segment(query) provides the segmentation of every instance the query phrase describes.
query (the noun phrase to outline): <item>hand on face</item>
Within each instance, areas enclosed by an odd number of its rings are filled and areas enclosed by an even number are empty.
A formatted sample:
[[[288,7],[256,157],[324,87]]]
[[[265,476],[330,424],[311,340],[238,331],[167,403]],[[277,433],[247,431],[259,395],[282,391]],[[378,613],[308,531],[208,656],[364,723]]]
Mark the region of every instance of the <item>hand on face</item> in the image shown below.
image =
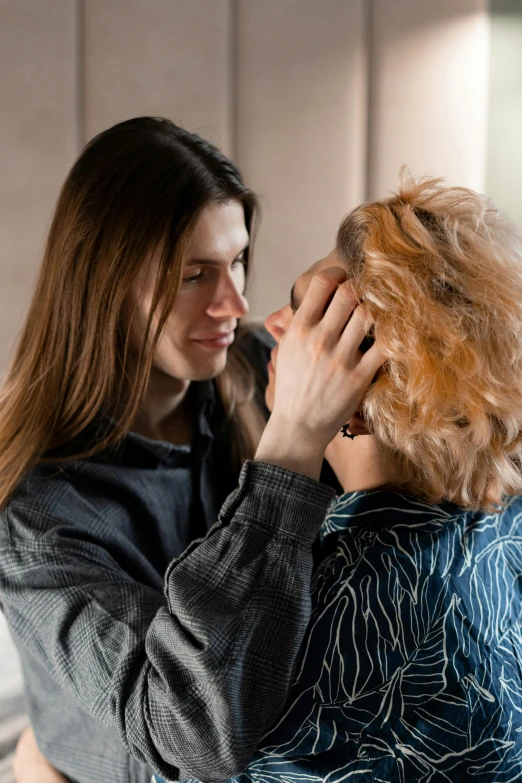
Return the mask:
[[[358,350],[367,330],[365,305],[358,305],[346,281],[346,274],[340,265],[328,267],[329,262],[335,263],[337,258],[332,254],[298,280],[292,292],[293,299],[298,299],[297,285],[302,291],[302,302],[294,316],[290,305],[269,317],[265,325],[279,343],[273,351],[267,402],[273,409],[273,415],[280,420],[289,420],[315,438],[320,438],[326,446],[335,436],[343,424],[354,415],[365,392],[384,358],[375,344],[364,355]],[[275,384],[274,364],[277,364],[277,383]]]

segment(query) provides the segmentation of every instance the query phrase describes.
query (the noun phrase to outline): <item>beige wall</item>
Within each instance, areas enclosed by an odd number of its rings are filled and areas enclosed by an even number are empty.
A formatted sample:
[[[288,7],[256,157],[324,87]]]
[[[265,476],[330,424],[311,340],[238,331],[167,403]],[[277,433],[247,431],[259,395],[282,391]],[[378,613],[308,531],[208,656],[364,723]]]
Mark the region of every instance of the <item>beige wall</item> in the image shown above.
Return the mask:
[[[240,0],[238,21],[237,159],[247,179],[261,195],[264,217],[256,249],[256,267],[250,298],[252,315],[261,316],[287,302],[291,285],[302,270],[333,248],[336,229],[343,214],[364,198],[366,143],[366,69],[363,0],[262,0]]]
[[[78,133],[76,44],[77,20],[75,3],[60,0],[1,0],[0,7],[0,376],[6,365],[9,348],[18,331],[28,302],[52,209],[62,182],[76,154]]]
[[[481,190],[484,186],[487,82],[489,45],[485,0],[273,0],[0,0],[0,171],[0,375],[6,367],[9,350],[26,309],[46,229],[59,188],[82,143],[107,125],[145,112],[166,115],[209,138],[238,160],[248,181],[262,195],[264,218],[257,246],[256,273],[250,293],[252,316],[261,317],[287,299],[289,286],[298,272],[331,248],[339,218],[367,194],[379,194],[395,184],[400,166],[407,163],[415,174],[436,173]]]
[[[399,168],[405,163],[414,175],[434,175],[446,177],[454,183],[483,191],[485,186],[489,52],[489,31],[488,0],[419,0],[373,0],[370,112],[370,142],[368,190],[370,196],[381,196],[396,185]]]
[[[232,3],[228,0],[84,0],[84,15],[85,134],[87,139],[113,124],[137,115],[162,115],[212,140],[228,154],[232,153],[231,142],[232,97],[231,92]]]
[[[491,74],[490,85],[487,172],[487,191],[497,205],[522,226],[522,145],[520,140],[522,125],[522,0],[492,0]]]

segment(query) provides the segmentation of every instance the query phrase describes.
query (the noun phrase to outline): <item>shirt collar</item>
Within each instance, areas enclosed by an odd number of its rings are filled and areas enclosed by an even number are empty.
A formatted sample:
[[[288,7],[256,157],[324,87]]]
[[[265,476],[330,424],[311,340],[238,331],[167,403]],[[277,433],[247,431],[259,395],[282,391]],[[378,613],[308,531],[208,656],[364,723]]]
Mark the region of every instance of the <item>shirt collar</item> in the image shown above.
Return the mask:
[[[211,425],[211,419],[215,407],[217,392],[215,384],[212,380],[191,382],[190,391],[194,396],[198,413],[196,418],[197,426],[197,435],[212,439],[214,435]],[[190,448],[189,444],[175,445],[169,442],[149,438],[129,430],[126,436],[127,441],[146,449],[160,461],[167,461],[174,456],[190,453]]]
[[[432,503],[414,496],[388,490],[375,489],[346,493],[336,498],[330,507],[321,528],[321,538],[331,533],[352,528],[387,528],[400,524],[411,524],[420,525],[446,522],[449,519],[467,513],[452,502]]]
[[[128,458],[133,462],[140,462],[139,455],[145,452],[159,462],[185,461],[191,450],[191,445],[175,445],[169,442],[151,439],[129,430],[119,442],[106,451],[98,452],[92,459],[99,462],[121,460],[125,463]],[[57,461],[91,449],[97,441],[106,436],[114,422],[108,414],[100,413],[95,421],[66,444],[48,451],[44,457]],[[189,392],[195,395],[196,408],[198,412],[196,419],[196,438],[210,440],[214,438],[213,425],[217,394],[217,389],[213,380],[191,382]]]

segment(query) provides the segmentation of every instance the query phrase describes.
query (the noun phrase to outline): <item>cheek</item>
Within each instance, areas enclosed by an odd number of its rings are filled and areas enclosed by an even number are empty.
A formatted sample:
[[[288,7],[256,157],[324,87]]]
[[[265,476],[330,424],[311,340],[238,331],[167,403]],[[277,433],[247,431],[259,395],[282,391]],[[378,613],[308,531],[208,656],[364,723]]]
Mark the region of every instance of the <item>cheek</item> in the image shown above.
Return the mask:
[[[265,321],[265,327],[278,343],[287,330],[293,317],[293,314],[289,305],[271,314]]]
[[[191,350],[190,336],[194,331],[193,325],[196,318],[194,308],[190,306],[190,302],[184,302],[180,297],[174,309],[169,315],[163,327],[155,352],[154,363],[157,368],[162,369],[176,375],[177,365],[187,359],[190,360]]]
[[[265,391],[265,400],[268,410],[272,413],[274,403],[275,393],[275,378],[273,373],[269,373],[269,379],[268,384]]]
[[[174,336],[175,335],[182,337],[191,333],[204,316],[206,299],[201,292],[196,290],[197,286],[193,288],[181,289],[173,308],[165,324],[165,331]]]

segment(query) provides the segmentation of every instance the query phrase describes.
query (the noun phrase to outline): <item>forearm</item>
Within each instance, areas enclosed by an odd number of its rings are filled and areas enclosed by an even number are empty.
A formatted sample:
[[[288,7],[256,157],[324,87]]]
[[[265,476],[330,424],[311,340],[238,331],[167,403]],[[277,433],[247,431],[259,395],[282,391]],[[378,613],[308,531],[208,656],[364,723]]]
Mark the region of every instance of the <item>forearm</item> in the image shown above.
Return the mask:
[[[278,420],[273,413],[263,434],[255,456],[255,462],[264,462],[293,472],[316,481],[319,479],[324,453],[327,443],[323,443],[316,438],[308,436],[298,427],[293,427],[286,418]]]
[[[60,537],[59,546],[50,550],[30,546],[5,548],[0,565],[1,598],[13,632],[60,687],[66,710],[78,705],[103,724],[116,730],[125,748],[138,761],[153,768],[169,779],[196,777],[203,780],[225,780],[242,769],[260,739],[283,706],[310,611],[311,546],[334,492],[316,482],[267,465],[250,463],[243,470],[240,487],[225,504],[220,519],[205,538],[195,543],[166,570],[165,594],[132,578],[106,550],[87,539]],[[21,506],[9,509],[12,535],[29,521],[31,510]],[[37,728],[43,742],[49,729],[43,724]]]
[[[230,497],[219,525],[172,564],[165,579],[169,614],[176,619],[180,632],[172,637],[168,651],[164,648],[165,634],[156,632],[162,620],[158,617],[147,638],[147,656],[152,665],[147,677],[138,682],[123,703],[120,726],[132,748],[134,731],[132,716],[143,702],[157,706],[148,723],[152,741],[147,761],[167,778],[175,778],[173,767],[180,767],[179,778],[194,777],[205,780],[224,780],[242,771],[259,741],[283,707],[291,682],[291,677],[310,614],[311,546],[333,493],[329,489],[297,475],[265,465],[249,463],[242,473],[240,488]],[[171,667],[166,669],[167,652]]]

